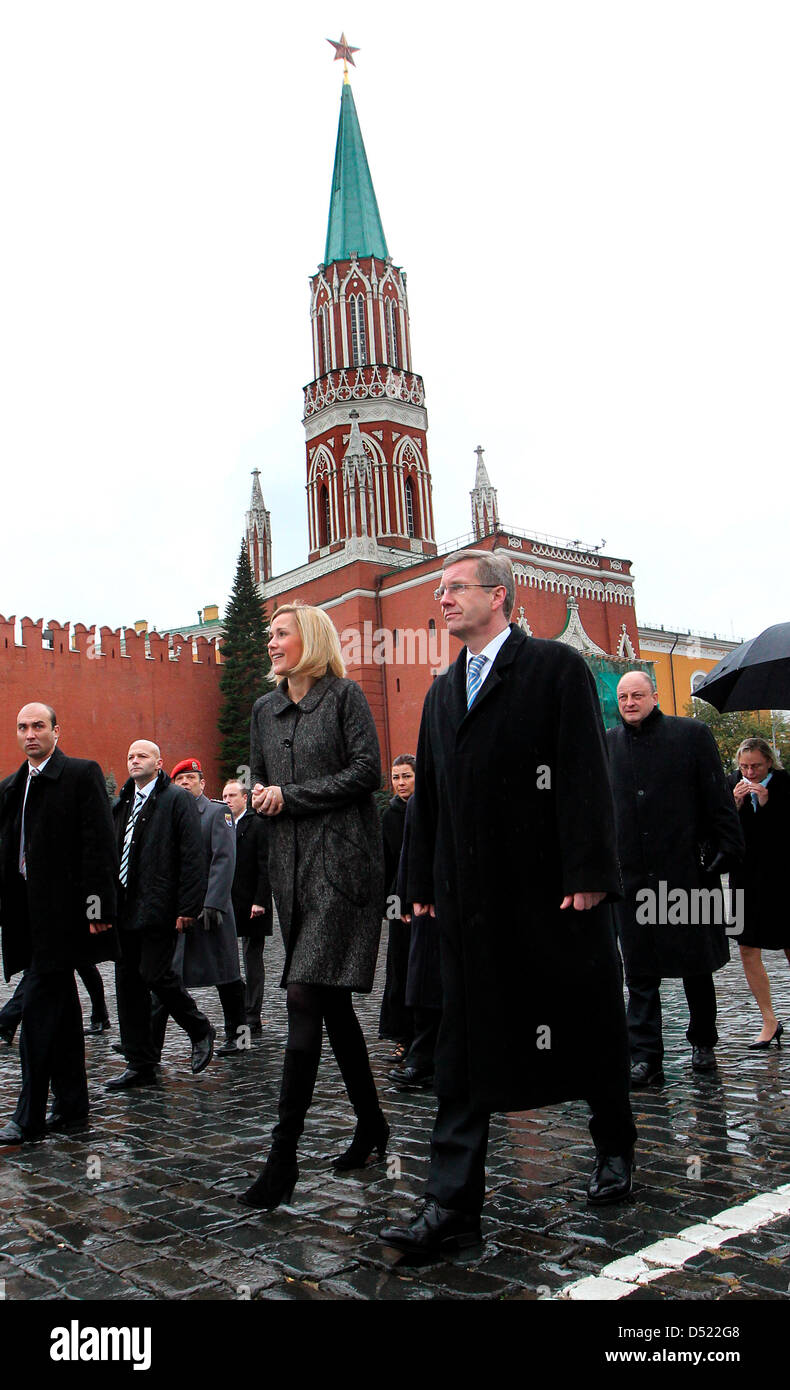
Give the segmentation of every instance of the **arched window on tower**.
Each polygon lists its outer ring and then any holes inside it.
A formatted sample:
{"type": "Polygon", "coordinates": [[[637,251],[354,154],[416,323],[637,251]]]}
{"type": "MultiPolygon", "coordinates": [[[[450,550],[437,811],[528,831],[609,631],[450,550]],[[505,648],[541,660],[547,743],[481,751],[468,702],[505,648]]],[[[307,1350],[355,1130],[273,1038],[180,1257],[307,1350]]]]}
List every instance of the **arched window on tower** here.
{"type": "Polygon", "coordinates": [[[318,521],[319,531],[318,542],[319,548],[323,548],[331,543],[331,517],[329,496],[327,488],[322,482],[319,489],[318,502],[318,521]]]}
{"type": "Polygon", "coordinates": [[[331,369],[331,355],[328,312],[328,307],[324,303],[319,312],[319,334],[320,368],[319,375],[327,374],[331,369]]]}
{"type": "Polygon", "coordinates": [[[415,510],[414,487],[412,479],[406,479],[405,488],[406,516],[407,534],[409,538],[414,538],[416,534],[415,527],[415,510]]]}
{"type": "Polygon", "coordinates": [[[349,297],[352,360],[353,367],[359,367],[367,364],[367,351],[365,321],[365,303],[363,294],[353,295],[349,297]]]}
{"type": "Polygon", "coordinates": [[[385,320],[387,335],[388,363],[397,368],[399,364],[398,329],[398,314],[396,300],[390,297],[385,303],[385,320]]]}

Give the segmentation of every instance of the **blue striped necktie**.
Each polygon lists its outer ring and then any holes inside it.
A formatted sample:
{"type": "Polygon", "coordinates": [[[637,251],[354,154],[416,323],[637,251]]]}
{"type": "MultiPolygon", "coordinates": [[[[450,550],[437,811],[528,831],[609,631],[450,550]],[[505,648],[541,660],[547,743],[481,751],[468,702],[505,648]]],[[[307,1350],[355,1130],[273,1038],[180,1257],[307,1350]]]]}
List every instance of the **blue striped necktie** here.
{"type": "Polygon", "coordinates": [[[483,654],[469,658],[467,669],[467,709],[471,708],[482,683],[482,671],[487,659],[483,654]]]}
{"type": "Polygon", "coordinates": [[[133,807],[126,827],[119,876],[120,882],[124,887],[127,883],[129,859],[135,824],[145,798],[141,792],[137,791],[133,807]]]}

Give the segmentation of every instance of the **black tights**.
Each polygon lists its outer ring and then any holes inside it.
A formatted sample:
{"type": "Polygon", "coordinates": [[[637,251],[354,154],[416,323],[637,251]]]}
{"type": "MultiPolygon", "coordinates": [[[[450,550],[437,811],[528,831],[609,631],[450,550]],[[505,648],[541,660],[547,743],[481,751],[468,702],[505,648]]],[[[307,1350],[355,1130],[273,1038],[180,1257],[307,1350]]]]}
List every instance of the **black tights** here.
{"type": "Polygon", "coordinates": [[[349,1098],[357,1114],[378,1112],[378,1100],[364,1037],[353,1006],[351,990],[347,988],[302,984],[287,984],[288,1035],[286,1050],[295,1061],[298,1056],[303,1067],[309,1066],[314,1080],[321,1056],[323,1028],[325,1024],[328,1039],[348,1092],[349,1098]]]}

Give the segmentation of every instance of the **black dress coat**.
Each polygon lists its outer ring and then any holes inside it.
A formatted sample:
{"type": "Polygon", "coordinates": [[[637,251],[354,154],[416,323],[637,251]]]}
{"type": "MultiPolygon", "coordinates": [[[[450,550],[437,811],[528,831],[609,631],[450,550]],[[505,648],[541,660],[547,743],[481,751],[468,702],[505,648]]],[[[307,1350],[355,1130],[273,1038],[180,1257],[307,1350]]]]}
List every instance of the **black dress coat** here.
{"type": "MultiPolygon", "coordinates": [[[[194,797],[184,789],[176,786],[161,769],[154,787],[139,814],[130,849],[122,926],[126,929],[174,933],[178,916],[197,918],[204,904],[206,883],[200,819],[194,797]]],[[[136,789],[131,777],[124,785],[113,808],[118,855],[120,861],[126,825],[136,789]]]]}
{"type": "Polygon", "coordinates": [[[434,681],[425,699],[417,757],[414,822],[408,865],[408,900],[435,904],[440,938],[443,1011],[436,1052],[435,1087],[440,1097],[465,1097],[486,1110],[517,1110],[593,1095],[601,1086],[627,1089],[628,1057],[621,978],[610,908],[605,901],[590,911],[559,910],[564,895],[585,891],[618,894],[620,883],[615,847],[614,818],[600,711],[592,675],[580,656],[562,644],[528,638],[513,626],[470,711],[466,706],[466,648],[447,672],[434,681]]]}
{"type": "MultiPolygon", "coordinates": [[[[744,931],[734,939],[736,944],[772,950],[790,948],[790,910],[787,893],[787,857],[790,850],[790,777],[784,769],[774,768],[768,786],[768,801],[755,811],[750,796],[744,799],[738,814],[745,843],[745,856],[743,862],[731,876],[731,887],[743,890],[744,931]]],[[[729,779],[732,785],[740,780],[740,772],[729,779]]]]}
{"type": "Polygon", "coordinates": [[[233,908],[238,936],[258,940],[271,935],[273,928],[272,898],[268,867],[268,827],[266,818],[247,810],[236,822],[236,866],[232,889],[233,908]],[[254,904],[264,908],[266,912],[253,918],[250,914],[254,904]]]}
{"type": "Polygon", "coordinates": [[[694,925],[666,922],[668,911],[661,908],[662,881],[667,895],[675,889],[686,890],[720,888],[720,874],[739,862],[743,853],[743,840],[715,741],[707,726],[691,718],[665,716],[657,707],[638,726],[623,724],[607,731],[617,826],[618,848],[626,898],[614,908],[627,977],[652,976],[671,978],[714,972],[729,962],[729,947],[725,924],[694,925]],[[643,889],[651,889],[656,896],[656,915],[665,918],[654,923],[638,920],[647,915],[646,900],[635,897],[643,889]],[[720,859],[714,874],[706,871],[719,855],[720,859]]]}
{"type": "Polygon", "coordinates": [[[390,900],[398,894],[398,872],[408,803],[397,795],[392,797],[382,816],[382,828],[384,855],[384,877],[387,899],[381,912],[387,919],[387,953],[385,983],[382,999],[379,1023],[379,1037],[408,1044],[413,1035],[413,1018],[405,1003],[406,983],[411,933],[411,924],[402,921],[400,915],[390,915],[398,906],[390,900]]]}
{"type": "Polygon", "coordinates": [[[269,820],[269,872],[287,954],[281,983],[309,983],[369,992],[372,988],[380,937],[384,880],[381,829],[373,793],[381,784],[380,752],[374,719],[362,690],[354,682],[328,674],[319,679],[297,704],[288,697],[287,681],[257,700],[252,712],[250,764],[254,781],[281,787],[285,809],[269,820]]]}
{"type": "MultiPolygon", "coordinates": [[[[435,919],[423,916],[417,917],[412,915],[407,967],[405,996],[408,1009],[428,1009],[441,1010],[442,1001],[441,970],[439,936],[435,919]]],[[[413,830],[413,796],[407,804],[402,848],[398,870],[396,890],[405,911],[411,915],[413,906],[408,900],[408,862],[413,830]]]]}
{"type": "Polygon", "coordinates": [[[109,803],[103,773],[96,762],[67,757],[56,747],[42,771],[31,783],[25,809],[27,888],[18,871],[21,812],[28,775],[28,762],[0,784],[0,918],[5,979],[34,963],[41,972],[117,958],[118,946],[115,929],[91,935],[90,921],[114,921],[116,914],[116,889],[118,864],[109,803]]]}

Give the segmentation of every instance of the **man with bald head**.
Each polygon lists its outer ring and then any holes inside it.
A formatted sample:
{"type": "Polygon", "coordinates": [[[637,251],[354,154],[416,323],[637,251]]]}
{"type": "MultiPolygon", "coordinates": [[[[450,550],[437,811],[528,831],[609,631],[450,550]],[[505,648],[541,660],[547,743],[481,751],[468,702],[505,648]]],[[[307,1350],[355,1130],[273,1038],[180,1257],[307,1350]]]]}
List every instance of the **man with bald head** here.
{"type": "Polygon", "coordinates": [[[0,1132],[1,1144],[16,1144],[41,1138],[46,1130],[74,1129],[85,1125],[89,1109],[81,1009],[74,974],[76,964],[113,958],[118,949],[115,935],[117,858],[109,803],[103,772],[96,762],[68,757],[57,747],[60,731],[54,709],[35,701],[22,707],[17,717],[17,740],[25,760],[18,771],[0,784],[0,920],[5,978],[26,970],[20,1041],[22,1087],[14,1116],[0,1132]],[[47,1122],[46,1107],[50,1087],[54,1103],[47,1122]]]}
{"type": "Polygon", "coordinates": [[[108,1091],[122,1091],[155,1083],[158,1054],[151,1035],[151,991],[188,1035],[192,1044],[191,1069],[196,1075],[211,1061],[215,1031],[182,984],[172,965],[178,933],[188,929],[200,913],[205,895],[205,875],[200,823],[193,798],[172,783],[164,771],[160,748],[150,740],[133,741],[127,756],[129,776],[113,809],[119,865],[119,919],[121,958],[116,967],[116,990],[121,1042],[127,1062],[126,1070],[107,1084],[108,1091]]]}
{"type": "Polygon", "coordinates": [[[720,875],[738,862],[743,849],[740,828],[715,741],[707,726],[693,719],[665,716],[658,708],[658,695],[646,671],[634,670],[621,677],[617,690],[621,725],[608,731],[611,775],[625,900],[615,904],[615,916],[623,954],[629,995],[627,1014],[631,1055],[631,1086],[638,1088],[664,1082],[660,985],[663,978],[681,978],[689,1009],[688,1040],[692,1047],[692,1069],[698,1073],[715,1070],[717,1002],[712,975],[730,960],[720,875]]]}

